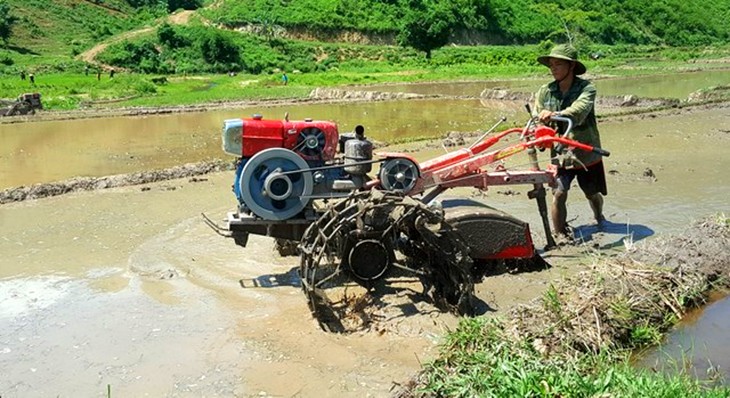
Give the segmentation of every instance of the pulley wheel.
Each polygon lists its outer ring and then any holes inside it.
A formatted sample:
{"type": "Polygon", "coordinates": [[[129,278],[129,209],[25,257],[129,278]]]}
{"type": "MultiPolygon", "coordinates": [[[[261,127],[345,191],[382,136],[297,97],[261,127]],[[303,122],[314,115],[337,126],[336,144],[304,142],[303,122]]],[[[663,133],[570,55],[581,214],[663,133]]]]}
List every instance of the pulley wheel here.
{"type": "Polygon", "coordinates": [[[379,175],[382,187],[386,190],[404,194],[406,194],[415,187],[419,176],[419,171],[417,165],[411,160],[404,158],[396,158],[387,160],[382,164],[379,175]]]}
{"type": "Polygon", "coordinates": [[[324,150],[326,143],[326,137],[324,133],[321,129],[314,127],[310,127],[302,130],[297,138],[297,142],[294,150],[305,156],[310,157],[320,156],[324,150]]]}
{"type": "Polygon", "coordinates": [[[313,187],[313,180],[310,172],[302,172],[287,174],[282,173],[309,169],[309,167],[305,160],[291,150],[280,148],[270,148],[256,154],[247,161],[243,169],[239,180],[242,198],[246,206],[256,215],[266,220],[285,220],[293,217],[303,210],[309,202],[313,187]]]}
{"type": "Polygon", "coordinates": [[[392,256],[392,250],[389,250],[387,246],[376,240],[367,239],[357,242],[350,251],[348,258],[348,262],[351,272],[358,278],[365,281],[369,281],[374,280],[384,275],[390,265],[392,256]]]}

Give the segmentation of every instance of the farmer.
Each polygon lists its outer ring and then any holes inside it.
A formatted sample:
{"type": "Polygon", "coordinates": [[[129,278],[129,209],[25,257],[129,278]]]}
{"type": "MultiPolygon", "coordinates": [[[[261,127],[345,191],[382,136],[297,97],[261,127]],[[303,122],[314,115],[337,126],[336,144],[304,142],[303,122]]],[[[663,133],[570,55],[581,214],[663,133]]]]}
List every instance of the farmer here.
{"type": "MultiPolygon", "coordinates": [[[[552,116],[561,116],[570,118],[574,126],[567,138],[571,139],[596,147],[600,147],[600,139],[594,110],[596,90],[592,83],[579,77],[586,72],[586,67],[578,59],[578,51],[570,45],[556,45],[548,55],[538,57],[536,61],[550,68],[554,81],[542,86],[536,94],[535,108],[541,123],[549,123],[552,116]]],[[[562,161],[557,160],[560,147],[552,149],[551,158],[558,164],[557,183],[553,191],[553,199],[550,212],[554,229],[559,241],[572,240],[567,223],[567,210],[566,203],[571,183],[577,176],[578,184],[588,200],[595,219],[599,226],[605,221],[603,213],[603,195],[607,194],[606,180],[601,155],[577,149],[572,156],[564,157],[562,161]]]]}
{"type": "Polygon", "coordinates": [[[282,81],[283,85],[287,85],[289,80],[287,75],[285,71],[282,75],[282,81]]]}

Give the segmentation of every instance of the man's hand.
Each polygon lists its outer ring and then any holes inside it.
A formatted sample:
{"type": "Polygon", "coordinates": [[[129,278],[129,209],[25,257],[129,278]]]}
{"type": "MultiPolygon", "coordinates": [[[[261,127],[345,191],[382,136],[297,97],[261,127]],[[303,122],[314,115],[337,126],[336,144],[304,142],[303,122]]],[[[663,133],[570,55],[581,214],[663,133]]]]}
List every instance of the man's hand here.
{"type": "Polygon", "coordinates": [[[559,112],[556,112],[548,110],[542,110],[538,115],[538,120],[543,123],[548,123],[554,115],[555,116],[559,115],[559,112]]]}

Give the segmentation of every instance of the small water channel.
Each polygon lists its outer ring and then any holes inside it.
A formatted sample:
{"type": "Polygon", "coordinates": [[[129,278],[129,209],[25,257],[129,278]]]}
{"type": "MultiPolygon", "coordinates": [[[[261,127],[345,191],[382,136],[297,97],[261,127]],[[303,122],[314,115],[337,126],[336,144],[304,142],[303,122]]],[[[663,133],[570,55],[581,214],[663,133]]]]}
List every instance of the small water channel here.
{"type": "Polygon", "coordinates": [[[730,383],[730,326],[730,297],[726,297],[708,305],[703,309],[690,313],[687,317],[668,338],[660,348],[649,351],[637,362],[639,366],[657,371],[670,373],[685,372],[701,380],[720,382],[726,384],[730,383]]]}

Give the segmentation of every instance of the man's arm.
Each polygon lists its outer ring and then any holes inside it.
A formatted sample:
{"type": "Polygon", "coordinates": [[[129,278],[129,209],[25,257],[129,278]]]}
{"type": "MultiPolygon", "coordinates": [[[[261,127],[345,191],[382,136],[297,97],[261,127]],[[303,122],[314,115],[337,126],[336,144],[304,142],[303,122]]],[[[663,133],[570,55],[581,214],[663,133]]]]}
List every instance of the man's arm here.
{"type": "Polygon", "coordinates": [[[553,110],[545,108],[545,98],[549,93],[549,89],[547,85],[540,87],[535,97],[534,111],[537,116],[539,121],[543,123],[549,122],[552,115],[556,114],[557,112],[553,110]]]}
{"type": "Polygon", "coordinates": [[[577,99],[568,107],[560,112],[563,116],[570,117],[574,122],[576,126],[581,125],[585,120],[593,109],[594,107],[596,95],[596,89],[592,83],[588,83],[583,89],[577,99]]]}

